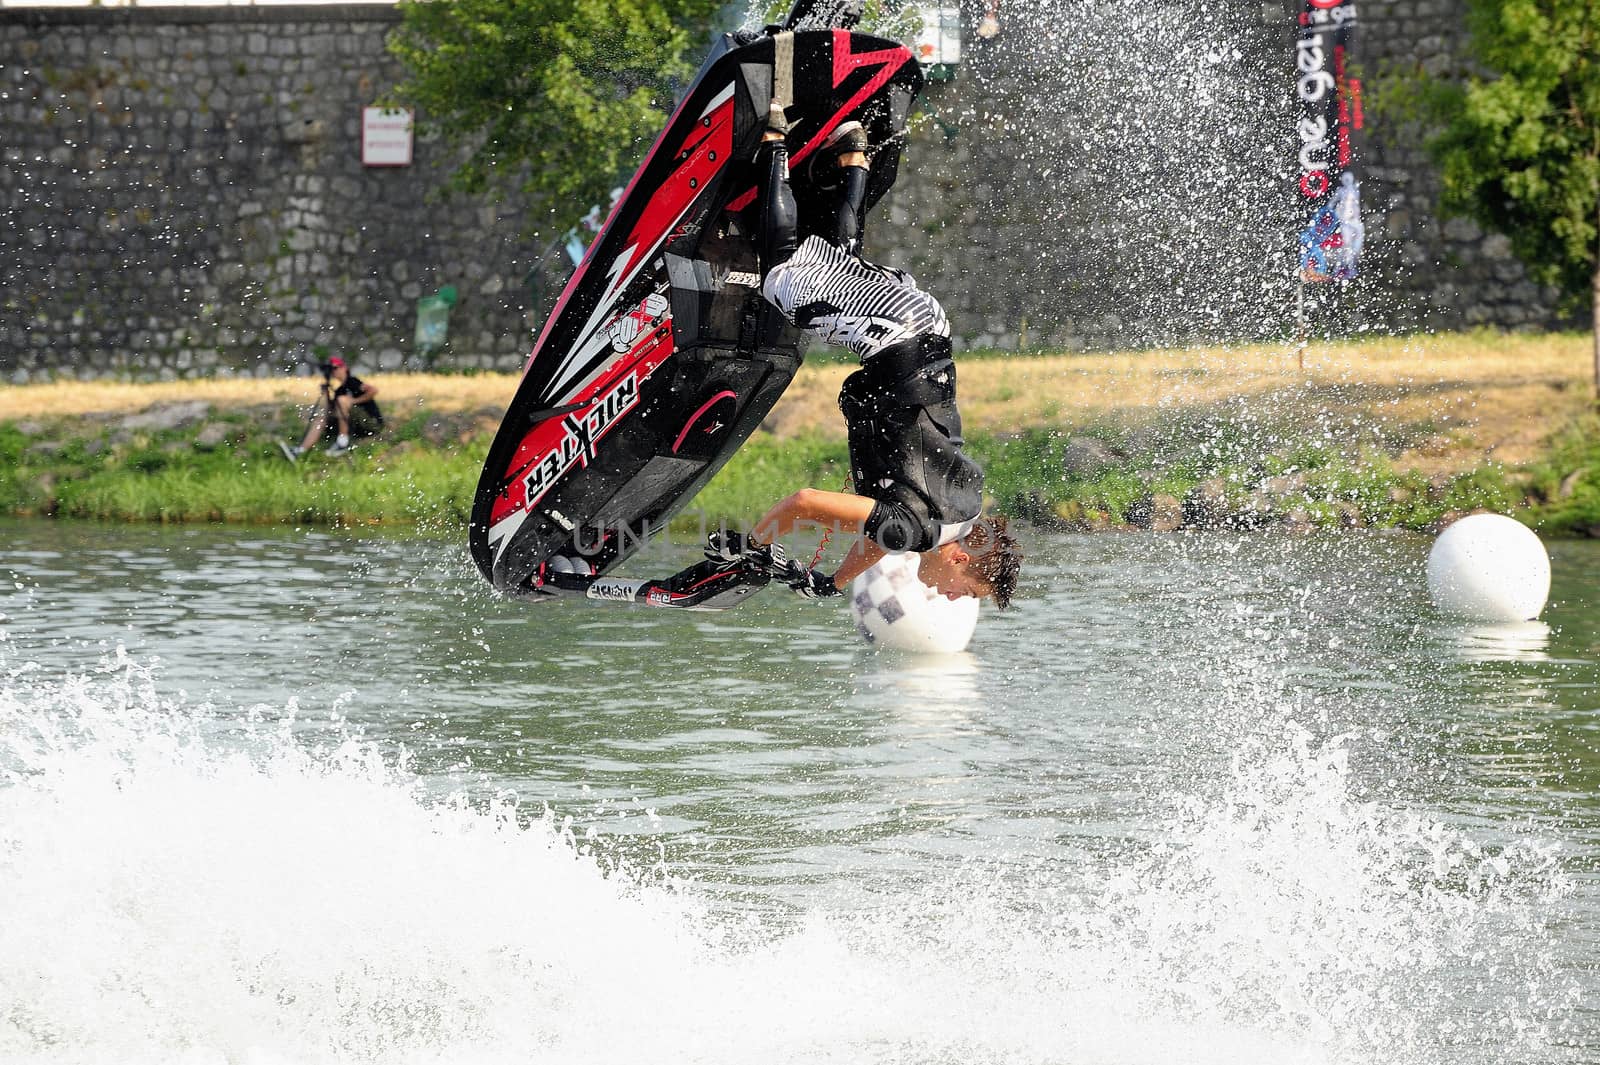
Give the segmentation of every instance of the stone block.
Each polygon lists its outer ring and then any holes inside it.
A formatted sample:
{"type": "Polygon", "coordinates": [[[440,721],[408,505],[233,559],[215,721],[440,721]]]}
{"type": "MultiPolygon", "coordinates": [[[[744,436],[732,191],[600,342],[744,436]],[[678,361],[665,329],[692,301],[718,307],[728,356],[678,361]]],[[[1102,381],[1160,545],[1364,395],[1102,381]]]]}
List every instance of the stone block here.
{"type": "Polygon", "coordinates": [[[1480,246],[1480,253],[1484,258],[1492,260],[1511,260],[1515,258],[1510,239],[1506,235],[1498,233],[1490,233],[1483,240],[1480,246]]]}
{"type": "Polygon", "coordinates": [[[1062,469],[1065,474],[1080,479],[1092,479],[1121,464],[1126,457],[1095,437],[1077,436],[1069,441],[1062,454],[1062,469]]]}
{"type": "Polygon", "coordinates": [[[1476,222],[1468,218],[1460,217],[1450,218],[1444,225],[1442,231],[1445,238],[1452,241],[1464,242],[1477,241],[1483,234],[1481,228],[1476,222]]]}

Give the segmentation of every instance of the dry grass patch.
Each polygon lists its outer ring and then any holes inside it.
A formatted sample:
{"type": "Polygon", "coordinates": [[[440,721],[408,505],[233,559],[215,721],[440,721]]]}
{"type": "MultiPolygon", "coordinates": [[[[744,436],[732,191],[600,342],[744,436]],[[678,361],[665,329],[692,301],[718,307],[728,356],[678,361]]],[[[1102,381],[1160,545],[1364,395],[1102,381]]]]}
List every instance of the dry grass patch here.
{"type": "MultiPolygon", "coordinates": [[[[126,414],[172,403],[206,401],[219,408],[311,403],[317,395],[321,377],[276,377],[272,378],[215,378],[153,383],[126,383],[110,381],[61,381],[0,389],[0,420],[126,414]]],[[[471,376],[384,373],[357,368],[357,374],[379,388],[379,402],[387,410],[421,406],[447,413],[474,410],[488,406],[504,407],[515,392],[518,374],[487,374],[471,376]]]]}
{"type": "MultiPolygon", "coordinates": [[[[1390,426],[1433,426],[1426,439],[1400,457],[1404,468],[1461,468],[1487,457],[1512,465],[1532,460],[1545,437],[1591,410],[1592,339],[1585,335],[1510,335],[1476,333],[1380,339],[1308,346],[1303,372],[1293,346],[1159,350],[1106,354],[970,357],[959,361],[961,410],[968,433],[1003,433],[1038,427],[1073,428],[1105,420],[1136,425],[1184,410],[1201,410],[1243,397],[1259,407],[1312,424],[1318,417],[1335,422],[1377,421],[1390,426]]],[[[843,431],[834,399],[849,365],[806,365],[767,423],[780,438],[814,430],[843,431]]]]}
{"type": "MultiPolygon", "coordinates": [[[[1512,465],[1530,461],[1545,438],[1590,410],[1591,339],[1585,335],[1505,335],[1486,332],[1315,344],[1306,349],[1304,371],[1292,346],[1205,348],[1074,355],[972,356],[960,361],[962,413],[969,433],[1005,433],[1033,427],[1072,428],[1105,420],[1136,424],[1241,399],[1260,409],[1310,425],[1323,421],[1424,427],[1423,438],[1400,458],[1402,467],[1429,470],[1469,468],[1488,458],[1512,465]]],[[[317,377],[193,380],[159,383],[61,382],[0,389],[0,420],[129,413],[164,404],[202,400],[221,408],[310,402],[316,395],[317,377]]],[[[399,414],[419,406],[445,414],[505,407],[516,389],[517,374],[449,375],[366,373],[386,410],[399,414]]],[[[805,366],[764,427],[780,440],[817,432],[843,435],[835,397],[851,366],[815,362],[805,366]]]]}

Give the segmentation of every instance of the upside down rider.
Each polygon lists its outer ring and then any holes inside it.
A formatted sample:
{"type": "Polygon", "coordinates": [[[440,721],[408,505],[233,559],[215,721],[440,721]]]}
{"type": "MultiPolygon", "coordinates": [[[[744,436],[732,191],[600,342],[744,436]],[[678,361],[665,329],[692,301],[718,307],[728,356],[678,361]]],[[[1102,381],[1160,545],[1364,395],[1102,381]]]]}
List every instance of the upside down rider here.
{"type": "Polygon", "coordinates": [[[866,134],[859,122],[847,122],[835,129],[809,163],[815,184],[832,191],[833,209],[817,233],[800,240],[796,203],[789,182],[786,115],[774,100],[757,161],[763,172],[762,293],[792,324],[857,354],[863,366],[845,380],[838,400],[846,422],[854,494],[804,487],[773,506],[748,534],[713,533],[706,554],[714,560],[755,562],[806,597],[831,596],[889,552],[918,552],[918,580],[947,597],[977,596],[1007,607],[1016,587],[1022,556],[1003,516],[982,516],[983,471],[963,452],[948,321],[939,302],[903,271],[874,264],[859,256],[861,217],[869,171],[866,134]],[[809,569],[787,557],[778,541],[804,525],[860,536],[832,575],[809,569]]]}

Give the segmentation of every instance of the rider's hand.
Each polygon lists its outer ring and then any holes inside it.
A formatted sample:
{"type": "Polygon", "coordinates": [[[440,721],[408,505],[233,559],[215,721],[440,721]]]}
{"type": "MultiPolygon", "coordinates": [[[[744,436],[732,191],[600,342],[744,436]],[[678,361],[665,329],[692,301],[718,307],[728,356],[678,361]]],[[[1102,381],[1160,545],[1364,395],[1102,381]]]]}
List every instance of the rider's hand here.
{"type": "Polygon", "coordinates": [[[734,562],[743,558],[750,545],[746,536],[738,531],[719,529],[708,534],[704,554],[707,559],[716,562],[734,562]]]}
{"type": "Polygon", "coordinates": [[[788,559],[784,547],[778,543],[764,545],[753,540],[749,535],[730,530],[718,530],[708,534],[705,555],[708,560],[719,563],[731,563],[740,562],[775,579],[779,579],[793,563],[788,559]]]}
{"type": "Polygon", "coordinates": [[[799,569],[799,563],[791,562],[799,571],[788,583],[792,590],[806,599],[819,599],[841,595],[831,576],[815,569],[799,569]]]}

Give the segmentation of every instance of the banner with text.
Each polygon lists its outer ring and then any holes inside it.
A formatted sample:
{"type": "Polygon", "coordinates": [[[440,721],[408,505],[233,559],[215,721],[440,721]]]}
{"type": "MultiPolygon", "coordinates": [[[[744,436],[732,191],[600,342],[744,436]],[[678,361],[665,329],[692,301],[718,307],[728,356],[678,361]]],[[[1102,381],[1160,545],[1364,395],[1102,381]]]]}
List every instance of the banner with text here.
{"type": "Polygon", "coordinates": [[[1349,280],[1356,276],[1364,235],[1355,165],[1355,136],[1363,127],[1360,80],[1350,75],[1356,26],[1356,0],[1304,0],[1296,38],[1297,169],[1299,217],[1306,221],[1300,236],[1300,276],[1303,281],[1349,280]]]}

